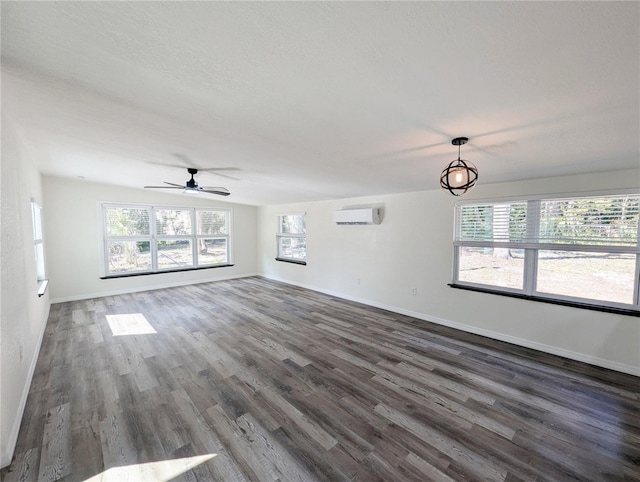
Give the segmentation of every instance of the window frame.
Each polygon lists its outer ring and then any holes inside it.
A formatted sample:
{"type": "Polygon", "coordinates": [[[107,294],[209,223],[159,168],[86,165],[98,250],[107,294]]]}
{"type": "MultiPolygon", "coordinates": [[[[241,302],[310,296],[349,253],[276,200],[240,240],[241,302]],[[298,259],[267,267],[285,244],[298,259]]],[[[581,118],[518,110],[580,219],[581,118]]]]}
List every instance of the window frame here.
{"type": "Polygon", "coordinates": [[[100,217],[101,250],[102,254],[100,261],[100,278],[103,279],[197,270],[233,266],[232,233],[232,208],[222,207],[203,207],[176,205],[144,204],[108,202],[99,202],[98,206],[100,217]],[[109,266],[109,242],[148,242],[151,261],[149,268],[132,271],[110,271],[109,266]],[[107,212],[108,208],[145,209],[149,214],[149,234],[123,235],[108,235],[107,222],[107,212]],[[158,242],[175,240],[189,240],[191,245],[191,264],[177,267],[160,268],[158,256],[158,242]],[[157,211],[184,211],[189,212],[190,225],[190,234],[158,234],[157,211]],[[226,247],[226,261],[213,264],[201,264],[198,249],[198,243],[199,239],[225,239],[226,247]],[[198,212],[224,212],[226,234],[198,234],[198,212]]]}
{"type": "Polygon", "coordinates": [[[196,231],[194,215],[193,209],[183,207],[171,206],[153,206],[151,212],[153,220],[150,223],[150,230],[152,234],[153,241],[152,254],[152,268],[159,272],[169,271],[179,269],[183,269],[187,270],[198,266],[196,255],[197,243],[194,239],[194,231],[196,231]],[[190,241],[191,263],[177,268],[160,268],[160,250],[157,245],[161,242],[181,241],[186,240],[190,241]],[[190,228],[191,234],[160,234],[158,231],[157,211],[185,211],[190,213],[190,228]]]}
{"type": "Polygon", "coordinates": [[[39,297],[43,296],[47,288],[48,280],[46,277],[46,266],[44,252],[44,240],[42,214],[42,206],[38,204],[32,197],[31,201],[32,231],[34,243],[34,256],[36,271],[36,280],[38,288],[37,293],[39,297]]]}
{"type": "Polygon", "coordinates": [[[307,236],[306,229],[306,220],[307,212],[288,212],[286,213],[277,214],[277,221],[278,223],[276,235],[276,261],[292,263],[302,265],[307,265],[307,255],[306,240],[307,236]],[[300,240],[304,240],[304,259],[283,255],[281,249],[283,239],[288,239],[288,238],[300,240]],[[282,231],[283,219],[285,216],[304,216],[304,233],[286,233],[282,231]]]}
{"type": "Polygon", "coordinates": [[[541,205],[542,201],[555,201],[575,199],[614,197],[631,195],[640,196],[637,190],[614,190],[594,192],[554,194],[520,197],[465,200],[455,202],[453,256],[453,268],[452,287],[571,306],[640,316],[640,221],[637,227],[637,237],[635,246],[588,244],[576,244],[539,242],[541,205]],[[543,292],[537,289],[539,273],[539,255],[541,251],[587,252],[608,254],[627,253],[635,256],[634,283],[632,290],[632,303],[625,303],[543,292]],[[526,232],[523,240],[498,242],[494,241],[476,241],[462,240],[460,230],[461,207],[472,205],[513,203],[526,202],[526,232]],[[461,250],[465,247],[524,249],[523,284],[521,289],[503,287],[495,285],[460,280],[460,262],[461,250]]]}
{"type": "MultiPolygon", "coordinates": [[[[200,254],[198,251],[198,240],[219,239],[225,239],[227,254],[227,260],[226,265],[231,265],[232,261],[232,235],[232,208],[218,208],[214,209],[204,208],[195,208],[194,222],[195,240],[194,251],[197,257],[193,259],[199,259],[200,254]],[[198,212],[207,211],[225,212],[225,218],[226,234],[198,234],[198,212]]],[[[207,264],[200,264],[198,260],[197,265],[198,269],[203,269],[221,266],[225,266],[225,263],[207,264]]]]}

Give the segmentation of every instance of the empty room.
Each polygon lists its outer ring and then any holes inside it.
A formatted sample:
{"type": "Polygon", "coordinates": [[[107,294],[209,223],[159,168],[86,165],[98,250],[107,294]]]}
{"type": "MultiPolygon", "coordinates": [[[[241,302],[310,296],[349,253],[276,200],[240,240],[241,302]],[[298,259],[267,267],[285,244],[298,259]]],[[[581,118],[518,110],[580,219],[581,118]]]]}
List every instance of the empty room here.
{"type": "Polygon", "coordinates": [[[491,481],[640,480],[640,2],[626,2],[50,2],[1,1],[0,480],[5,481],[491,481]]]}

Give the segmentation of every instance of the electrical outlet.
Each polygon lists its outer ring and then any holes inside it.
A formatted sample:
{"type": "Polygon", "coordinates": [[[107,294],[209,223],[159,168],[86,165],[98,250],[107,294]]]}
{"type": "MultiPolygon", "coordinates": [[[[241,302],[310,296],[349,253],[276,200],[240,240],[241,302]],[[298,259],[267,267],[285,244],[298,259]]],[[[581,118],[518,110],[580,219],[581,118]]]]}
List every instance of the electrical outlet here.
{"type": "Polygon", "coordinates": [[[411,295],[416,296],[417,294],[417,289],[418,288],[414,287],[412,288],[411,289],[411,295]]]}

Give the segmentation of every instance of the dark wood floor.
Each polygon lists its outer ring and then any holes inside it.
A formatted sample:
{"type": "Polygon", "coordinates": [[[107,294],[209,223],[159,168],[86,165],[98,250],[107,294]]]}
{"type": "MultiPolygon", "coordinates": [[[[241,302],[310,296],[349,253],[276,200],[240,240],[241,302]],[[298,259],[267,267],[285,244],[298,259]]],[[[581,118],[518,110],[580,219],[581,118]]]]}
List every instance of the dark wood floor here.
{"type": "Polygon", "coordinates": [[[522,480],[640,480],[640,403],[638,378],[559,358],[261,278],[242,279],[53,305],[22,423],[14,461],[2,473],[3,480],[175,480],[274,481],[353,480],[371,481],[522,480]],[[143,328],[145,318],[157,333],[114,336],[112,329],[143,328]]]}

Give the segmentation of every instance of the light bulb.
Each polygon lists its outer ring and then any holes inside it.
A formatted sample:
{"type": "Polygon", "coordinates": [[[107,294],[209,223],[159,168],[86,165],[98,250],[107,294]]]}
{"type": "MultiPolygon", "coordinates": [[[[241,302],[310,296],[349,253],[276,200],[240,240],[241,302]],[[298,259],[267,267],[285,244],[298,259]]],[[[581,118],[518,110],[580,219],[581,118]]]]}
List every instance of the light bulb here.
{"type": "Polygon", "coordinates": [[[455,188],[459,187],[465,184],[466,180],[465,171],[464,169],[458,167],[458,168],[453,169],[450,173],[448,177],[449,181],[449,185],[455,188]]]}

